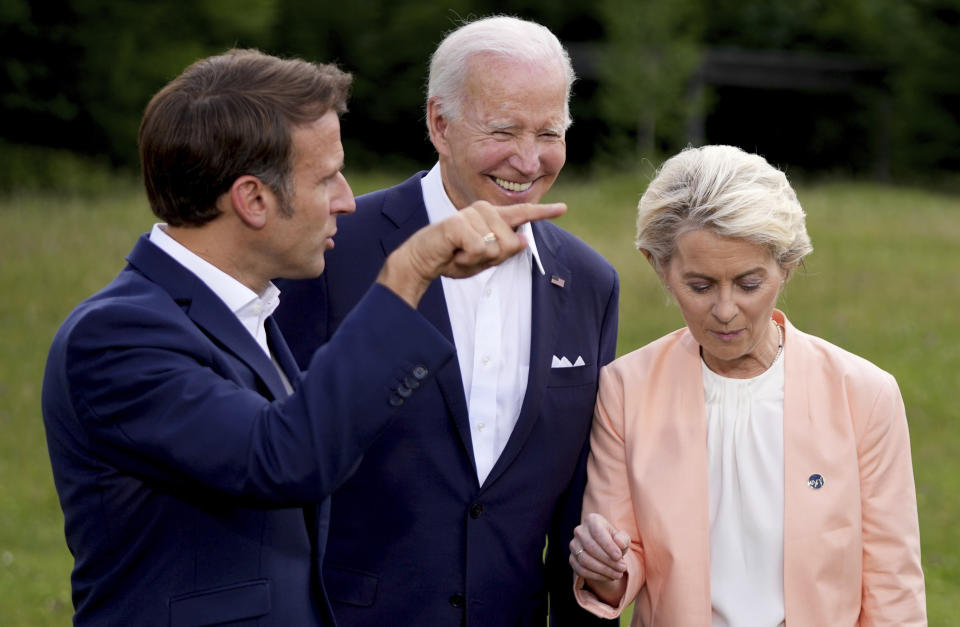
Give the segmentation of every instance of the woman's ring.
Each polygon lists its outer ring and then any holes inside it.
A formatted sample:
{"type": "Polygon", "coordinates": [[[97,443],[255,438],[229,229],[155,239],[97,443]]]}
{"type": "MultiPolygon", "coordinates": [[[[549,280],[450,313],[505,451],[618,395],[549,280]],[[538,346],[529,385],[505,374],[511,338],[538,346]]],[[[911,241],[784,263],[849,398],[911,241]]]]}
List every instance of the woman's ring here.
{"type": "Polygon", "coordinates": [[[493,232],[489,232],[482,236],[482,241],[486,244],[492,243],[497,240],[497,236],[493,232]]]}
{"type": "Polygon", "coordinates": [[[584,551],[585,550],[582,546],[580,549],[574,552],[574,557],[579,561],[580,556],[584,551]]]}

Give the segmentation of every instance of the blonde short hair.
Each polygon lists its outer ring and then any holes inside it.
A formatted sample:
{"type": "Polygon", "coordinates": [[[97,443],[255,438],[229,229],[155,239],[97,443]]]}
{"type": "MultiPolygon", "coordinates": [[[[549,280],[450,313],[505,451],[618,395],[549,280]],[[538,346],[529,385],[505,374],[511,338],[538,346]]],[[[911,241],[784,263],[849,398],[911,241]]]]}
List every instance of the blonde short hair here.
{"type": "Polygon", "coordinates": [[[778,264],[790,274],[813,249],[805,227],[805,214],[784,173],[770,165],[764,158],[732,146],[710,145],[697,148],[687,148],[664,163],[640,200],[638,211],[636,247],[647,253],[657,272],[661,274],[675,252],[676,240],[683,233],[694,230],[704,230],[723,237],[737,238],[767,247],[778,264]]]}

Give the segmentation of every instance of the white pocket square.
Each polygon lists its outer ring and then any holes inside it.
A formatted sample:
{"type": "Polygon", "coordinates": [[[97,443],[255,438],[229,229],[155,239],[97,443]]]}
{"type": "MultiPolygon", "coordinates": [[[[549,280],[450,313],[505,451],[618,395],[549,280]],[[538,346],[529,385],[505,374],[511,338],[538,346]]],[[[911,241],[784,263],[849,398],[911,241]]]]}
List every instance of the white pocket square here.
{"type": "Polygon", "coordinates": [[[566,356],[559,358],[553,354],[551,368],[568,368],[586,366],[582,356],[578,356],[576,360],[572,363],[570,361],[566,356]]]}

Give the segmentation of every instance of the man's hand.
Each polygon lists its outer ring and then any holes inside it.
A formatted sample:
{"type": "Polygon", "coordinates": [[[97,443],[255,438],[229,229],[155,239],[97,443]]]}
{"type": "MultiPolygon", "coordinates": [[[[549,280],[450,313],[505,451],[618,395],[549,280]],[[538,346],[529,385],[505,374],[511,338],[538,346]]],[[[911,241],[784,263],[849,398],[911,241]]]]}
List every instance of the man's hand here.
{"type": "Polygon", "coordinates": [[[468,277],[502,262],[527,246],[526,239],[513,230],[523,223],[541,219],[558,217],[567,210],[563,203],[495,206],[483,201],[478,201],[440,222],[423,228],[414,234],[388,257],[376,281],[392,290],[414,308],[431,282],[441,275],[456,278],[468,277]]]}

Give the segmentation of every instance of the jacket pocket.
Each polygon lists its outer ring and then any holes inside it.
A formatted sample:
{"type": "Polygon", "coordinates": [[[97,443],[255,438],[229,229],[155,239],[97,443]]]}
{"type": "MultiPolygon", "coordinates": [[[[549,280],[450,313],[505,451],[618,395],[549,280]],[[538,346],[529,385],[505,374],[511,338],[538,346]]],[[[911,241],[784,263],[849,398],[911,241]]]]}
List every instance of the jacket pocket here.
{"type": "Polygon", "coordinates": [[[323,571],[324,581],[324,586],[331,601],[363,607],[371,607],[376,599],[379,580],[377,576],[369,573],[332,566],[326,566],[323,571]]]}
{"type": "Polygon", "coordinates": [[[547,381],[547,387],[572,387],[592,384],[596,386],[597,376],[597,372],[595,368],[588,364],[583,366],[562,368],[551,368],[547,381]]]}
{"type": "Polygon", "coordinates": [[[268,580],[255,580],[178,595],[170,598],[170,627],[196,627],[254,618],[268,614],[271,608],[270,585],[268,580]]]}

